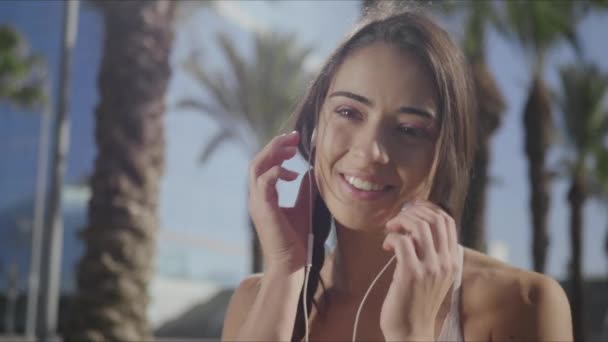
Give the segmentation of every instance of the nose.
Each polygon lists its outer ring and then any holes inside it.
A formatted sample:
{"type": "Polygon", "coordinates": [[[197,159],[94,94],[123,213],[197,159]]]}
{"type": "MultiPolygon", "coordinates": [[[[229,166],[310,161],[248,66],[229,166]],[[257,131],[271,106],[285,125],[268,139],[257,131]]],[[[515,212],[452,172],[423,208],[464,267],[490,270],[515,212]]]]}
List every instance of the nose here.
{"type": "Polygon", "coordinates": [[[367,129],[360,130],[360,134],[356,135],[352,146],[352,153],[359,158],[362,162],[369,163],[385,164],[389,162],[389,155],[383,137],[382,130],[378,127],[370,127],[367,129]]]}

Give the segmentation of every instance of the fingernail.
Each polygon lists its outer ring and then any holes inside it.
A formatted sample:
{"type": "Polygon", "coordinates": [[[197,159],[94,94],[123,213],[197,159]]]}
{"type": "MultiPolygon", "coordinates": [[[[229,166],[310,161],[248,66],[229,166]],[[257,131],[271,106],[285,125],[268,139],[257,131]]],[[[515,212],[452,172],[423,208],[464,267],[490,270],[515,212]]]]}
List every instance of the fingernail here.
{"type": "Polygon", "coordinates": [[[403,211],[413,206],[414,205],[410,202],[406,202],[402,207],[401,211],[403,211]]]}
{"type": "Polygon", "coordinates": [[[284,133],[279,136],[282,137],[283,137],[295,134],[296,133],[298,132],[295,130],[293,131],[292,131],[288,133],[284,133]]]}

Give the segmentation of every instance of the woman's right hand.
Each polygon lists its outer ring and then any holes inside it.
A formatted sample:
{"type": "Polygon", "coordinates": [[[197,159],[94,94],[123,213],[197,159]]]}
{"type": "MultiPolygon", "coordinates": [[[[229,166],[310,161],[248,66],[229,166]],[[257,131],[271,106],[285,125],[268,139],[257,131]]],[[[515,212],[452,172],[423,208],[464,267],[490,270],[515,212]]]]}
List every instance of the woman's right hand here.
{"type": "MultiPolygon", "coordinates": [[[[298,177],[298,173],[286,169],[281,166],[283,162],[295,156],[299,139],[299,135],[296,131],[273,138],[256,156],[249,166],[249,191],[248,208],[256,229],[262,247],[267,269],[290,273],[304,267],[306,262],[307,238],[310,225],[310,194],[308,177],[312,176],[312,172],[307,172],[302,181],[296,203],[293,208],[285,208],[279,207],[276,185],[279,179],[286,181],[293,181],[298,177]]],[[[316,186],[315,181],[311,180],[313,184],[313,193],[316,186]]]]}

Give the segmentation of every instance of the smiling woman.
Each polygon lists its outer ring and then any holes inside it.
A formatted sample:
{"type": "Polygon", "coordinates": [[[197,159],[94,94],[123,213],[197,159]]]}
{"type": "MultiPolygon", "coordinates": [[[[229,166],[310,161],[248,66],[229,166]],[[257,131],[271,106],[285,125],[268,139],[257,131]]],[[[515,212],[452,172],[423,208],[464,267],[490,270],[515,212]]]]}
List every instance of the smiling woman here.
{"type": "Polygon", "coordinates": [[[568,340],[572,338],[568,303],[563,291],[555,281],[542,275],[516,269],[459,245],[457,237],[474,145],[471,96],[466,65],[461,53],[444,30],[423,14],[390,10],[371,12],[328,60],[295,111],[295,131],[275,138],[251,162],[249,174],[250,212],[264,251],[266,271],[243,280],[232,299],[225,318],[223,340],[347,340],[420,340],[424,341],[503,340],[568,340]],[[294,156],[298,150],[310,161],[313,171],[306,173],[294,208],[279,208],[276,187],[278,179],[293,181],[298,174],[282,167],[282,162],[294,156]],[[324,243],[328,235],[332,218],[335,224],[337,241],[335,250],[325,257],[324,243]]]}

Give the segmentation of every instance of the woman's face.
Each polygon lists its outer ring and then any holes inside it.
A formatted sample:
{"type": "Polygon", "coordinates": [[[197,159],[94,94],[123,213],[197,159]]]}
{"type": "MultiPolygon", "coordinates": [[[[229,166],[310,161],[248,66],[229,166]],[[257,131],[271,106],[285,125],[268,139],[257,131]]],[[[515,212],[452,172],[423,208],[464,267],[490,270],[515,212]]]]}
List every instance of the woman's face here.
{"type": "Polygon", "coordinates": [[[434,172],[435,143],[440,122],[437,118],[437,96],[433,86],[430,71],[412,54],[400,51],[385,43],[375,43],[352,53],[339,68],[330,86],[322,107],[317,128],[315,164],[315,173],[319,190],[332,214],[339,223],[353,229],[379,229],[398,212],[405,202],[418,198],[427,199],[434,172]]]}

